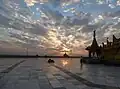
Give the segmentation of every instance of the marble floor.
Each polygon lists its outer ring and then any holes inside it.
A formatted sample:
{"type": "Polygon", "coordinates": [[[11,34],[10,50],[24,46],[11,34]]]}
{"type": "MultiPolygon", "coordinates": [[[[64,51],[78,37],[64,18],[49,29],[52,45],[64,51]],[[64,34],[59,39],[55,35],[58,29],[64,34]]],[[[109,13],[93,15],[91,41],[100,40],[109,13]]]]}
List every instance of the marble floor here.
{"type": "Polygon", "coordinates": [[[43,59],[0,59],[0,89],[120,89],[120,75],[114,74],[116,73],[115,71],[118,71],[118,74],[119,74],[119,68],[114,68],[114,71],[113,68],[112,67],[104,68],[100,66],[94,66],[89,65],[87,66],[84,65],[82,70],[78,72],[78,68],[77,64],[74,68],[72,65],[70,70],[64,66],[60,65],[58,60],[55,59],[55,64],[49,64],[48,65],[47,60],[43,59]],[[103,73],[108,73],[106,74],[100,73],[100,75],[98,71],[105,72],[103,73]],[[113,70],[113,74],[110,75],[109,71],[112,72],[113,70]],[[102,68],[101,70],[99,68],[99,67],[102,68]],[[98,69],[97,71],[97,67],[98,67],[98,69]],[[89,69],[89,70],[87,69],[88,67],[89,69]],[[105,82],[108,81],[110,82],[105,82]],[[99,77],[98,75],[99,74],[99,77]],[[115,75],[117,76],[114,76],[115,75]]]}

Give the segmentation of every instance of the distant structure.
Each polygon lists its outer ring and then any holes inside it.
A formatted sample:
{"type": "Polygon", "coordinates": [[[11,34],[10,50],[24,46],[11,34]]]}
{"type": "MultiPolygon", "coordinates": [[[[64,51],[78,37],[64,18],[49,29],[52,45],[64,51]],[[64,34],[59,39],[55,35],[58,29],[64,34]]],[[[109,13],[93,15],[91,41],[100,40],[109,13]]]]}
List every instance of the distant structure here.
{"type": "Polygon", "coordinates": [[[120,61],[120,37],[118,40],[113,34],[113,42],[110,42],[107,37],[107,41],[105,45],[105,43],[102,43],[102,46],[99,46],[96,40],[96,36],[95,38],[96,34],[96,31],[94,31],[93,36],[93,40],[91,46],[89,46],[85,49],[89,52],[89,57],[96,57],[106,59],[113,59],[111,60],[116,59],[116,60],[119,59],[120,61]]]}
{"type": "Polygon", "coordinates": [[[62,56],[67,57],[69,57],[67,53],[66,55],[66,51],[65,54],[62,56]]]}
{"type": "Polygon", "coordinates": [[[102,49],[103,51],[103,55],[105,58],[106,59],[120,59],[120,38],[117,39],[113,34],[113,40],[114,41],[110,42],[107,37],[107,44],[102,43],[103,45],[102,49]]]}

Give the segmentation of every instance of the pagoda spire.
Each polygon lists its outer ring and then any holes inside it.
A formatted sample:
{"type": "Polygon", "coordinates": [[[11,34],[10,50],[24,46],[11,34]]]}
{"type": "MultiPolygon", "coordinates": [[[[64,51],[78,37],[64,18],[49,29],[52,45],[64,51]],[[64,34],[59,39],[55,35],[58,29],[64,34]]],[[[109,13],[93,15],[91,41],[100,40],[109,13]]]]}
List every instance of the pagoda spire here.
{"type": "Polygon", "coordinates": [[[97,42],[96,39],[96,30],[94,30],[93,33],[93,41],[91,47],[91,49],[90,50],[94,52],[96,52],[96,51],[99,47],[97,42]]]}
{"type": "Polygon", "coordinates": [[[100,47],[98,45],[96,38],[96,30],[94,30],[93,33],[93,40],[91,46],[86,49],[89,50],[89,57],[91,57],[91,54],[94,58],[96,53],[97,58],[98,56],[100,51],[100,47]]]}
{"type": "Polygon", "coordinates": [[[94,30],[93,37],[94,39],[96,36],[96,30],[94,30]]]}
{"type": "Polygon", "coordinates": [[[109,44],[109,39],[108,41],[109,38],[107,36],[107,44],[109,44]]]}
{"type": "Polygon", "coordinates": [[[116,39],[115,35],[113,35],[113,43],[116,42],[117,38],[116,39]]]}

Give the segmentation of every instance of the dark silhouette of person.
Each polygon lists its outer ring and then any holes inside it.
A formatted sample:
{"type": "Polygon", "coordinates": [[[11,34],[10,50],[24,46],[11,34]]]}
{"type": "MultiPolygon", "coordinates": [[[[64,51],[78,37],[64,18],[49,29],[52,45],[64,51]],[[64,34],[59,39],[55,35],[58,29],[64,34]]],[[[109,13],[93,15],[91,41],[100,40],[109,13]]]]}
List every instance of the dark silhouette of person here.
{"type": "Polygon", "coordinates": [[[50,60],[49,58],[48,63],[54,63],[55,61],[51,59],[50,60]]]}
{"type": "Polygon", "coordinates": [[[83,57],[81,55],[80,64],[81,70],[83,66],[83,57]]]}

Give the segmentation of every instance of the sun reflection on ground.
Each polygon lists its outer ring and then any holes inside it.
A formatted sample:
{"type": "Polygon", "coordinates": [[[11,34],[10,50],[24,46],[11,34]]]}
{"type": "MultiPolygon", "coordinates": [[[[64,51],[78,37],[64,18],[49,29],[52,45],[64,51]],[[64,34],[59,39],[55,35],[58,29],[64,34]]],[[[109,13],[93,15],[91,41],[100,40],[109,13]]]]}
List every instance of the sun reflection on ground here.
{"type": "Polygon", "coordinates": [[[68,65],[68,60],[62,60],[62,65],[64,66],[68,65]]]}

